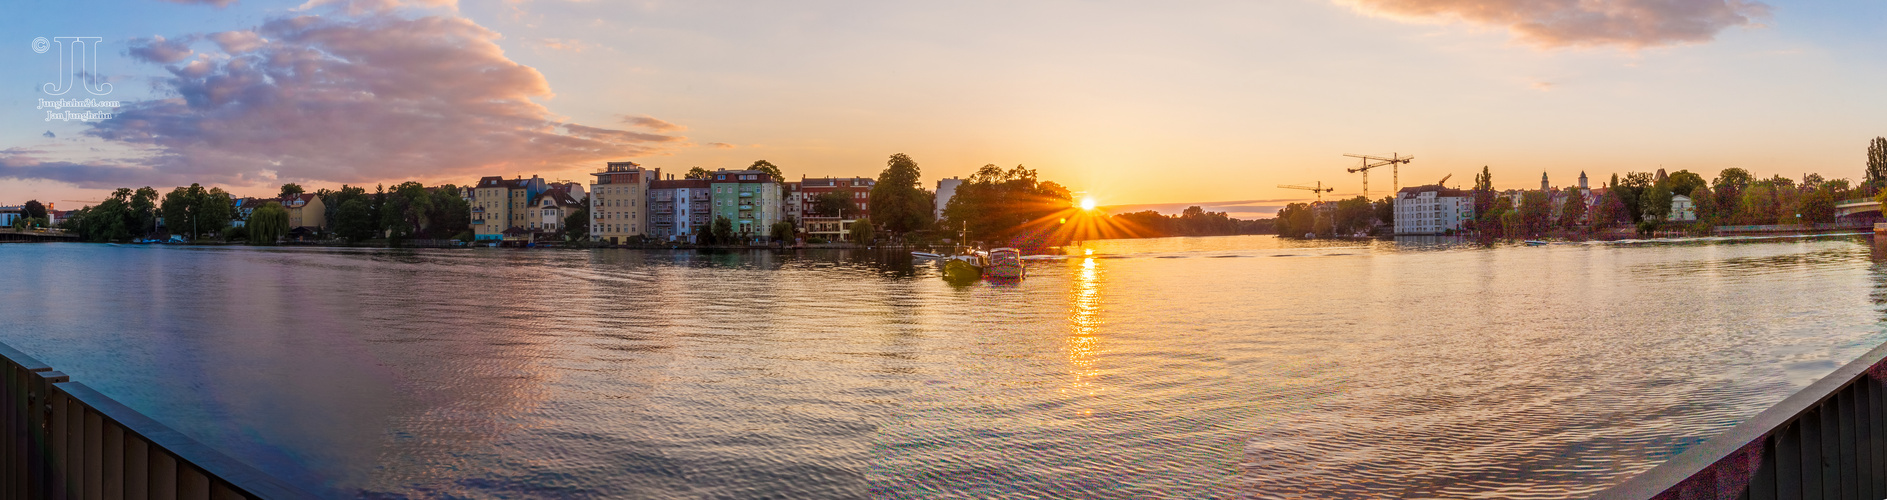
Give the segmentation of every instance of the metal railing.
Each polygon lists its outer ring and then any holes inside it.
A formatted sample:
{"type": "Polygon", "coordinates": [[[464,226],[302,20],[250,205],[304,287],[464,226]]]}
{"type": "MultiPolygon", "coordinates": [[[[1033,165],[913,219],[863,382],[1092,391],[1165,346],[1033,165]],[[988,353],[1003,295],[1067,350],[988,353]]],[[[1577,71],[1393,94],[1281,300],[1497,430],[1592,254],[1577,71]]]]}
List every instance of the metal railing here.
{"type": "Polygon", "coordinates": [[[0,343],[0,451],[0,500],[67,499],[296,499],[315,498],[208,447],[109,398],[13,348],[0,343]]]}
{"type": "Polygon", "coordinates": [[[1887,385],[1886,344],[1869,352],[1758,415],[1640,475],[1594,496],[1599,499],[1750,499],[1887,498],[1887,385]]]}

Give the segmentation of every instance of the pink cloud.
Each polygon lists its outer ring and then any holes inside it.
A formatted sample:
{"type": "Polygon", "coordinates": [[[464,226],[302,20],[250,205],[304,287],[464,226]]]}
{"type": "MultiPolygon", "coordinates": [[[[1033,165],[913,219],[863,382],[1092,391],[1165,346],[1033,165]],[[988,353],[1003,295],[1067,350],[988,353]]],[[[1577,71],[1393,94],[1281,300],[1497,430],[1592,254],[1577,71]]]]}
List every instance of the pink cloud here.
{"type": "Polygon", "coordinates": [[[204,182],[246,185],[283,180],[359,183],[416,178],[473,177],[490,173],[577,168],[607,160],[653,155],[687,145],[686,137],[602,128],[567,122],[531,99],[552,95],[542,73],[508,59],[495,41],[500,35],[468,20],[455,17],[399,18],[379,15],[360,19],[301,16],[270,21],[253,31],[220,33],[209,37],[235,52],[226,58],[201,58],[182,66],[169,66],[172,76],[162,84],[179,97],[127,103],[114,119],[93,123],[86,135],[151,150],[152,155],[98,165],[77,165],[20,157],[0,158],[0,177],[52,179],[78,183],[204,182]]]}
{"type": "Polygon", "coordinates": [[[1616,46],[1636,48],[1711,41],[1719,32],[1732,27],[1751,26],[1770,15],[1770,6],[1759,2],[1742,0],[1335,0],[1364,12],[1400,18],[1454,20],[1508,29],[1523,41],[1545,47],[1588,46],[1616,46]]]}
{"type": "Polygon", "coordinates": [[[130,41],[127,55],[138,60],[159,64],[167,64],[179,61],[189,57],[193,52],[190,46],[195,40],[194,36],[173,40],[169,40],[162,36],[156,36],[146,39],[134,39],[130,41]]]}
{"type": "Polygon", "coordinates": [[[628,115],[620,115],[624,124],[648,129],[659,132],[670,132],[686,130],[687,127],[649,116],[645,115],[634,116],[628,115]]]}
{"type": "Polygon", "coordinates": [[[720,142],[713,142],[705,144],[708,146],[719,149],[732,149],[738,147],[738,146],[732,144],[720,142]]]}

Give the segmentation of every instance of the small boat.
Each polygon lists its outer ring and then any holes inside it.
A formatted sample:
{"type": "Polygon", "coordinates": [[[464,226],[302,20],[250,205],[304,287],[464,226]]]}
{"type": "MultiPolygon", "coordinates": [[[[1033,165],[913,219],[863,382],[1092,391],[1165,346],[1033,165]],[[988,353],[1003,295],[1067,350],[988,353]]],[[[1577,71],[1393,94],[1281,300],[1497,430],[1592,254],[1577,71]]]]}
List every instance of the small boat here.
{"type": "Polygon", "coordinates": [[[976,281],[982,277],[985,259],[981,254],[968,254],[949,257],[944,261],[943,272],[944,279],[956,283],[967,283],[976,281]]]}
{"type": "Polygon", "coordinates": [[[933,253],[923,252],[914,252],[916,251],[910,253],[914,258],[927,259],[939,259],[945,257],[942,255],[933,253]]]}
{"type": "Polygon", "coordinates": [[[1528,246],[1542,246],[1550,244],[1546,241],[1532,240],[1527,240],[1523,242],[1528,246]]]}
{"type": "Polygon", "coordinates": [[[1025,271],[1021,253],[1019,249],[1006,247],[993,249],[988,252],[987,262],[983,270],[984,275],[992,278],[1019,279],[1024,277],[1025,271]]]}

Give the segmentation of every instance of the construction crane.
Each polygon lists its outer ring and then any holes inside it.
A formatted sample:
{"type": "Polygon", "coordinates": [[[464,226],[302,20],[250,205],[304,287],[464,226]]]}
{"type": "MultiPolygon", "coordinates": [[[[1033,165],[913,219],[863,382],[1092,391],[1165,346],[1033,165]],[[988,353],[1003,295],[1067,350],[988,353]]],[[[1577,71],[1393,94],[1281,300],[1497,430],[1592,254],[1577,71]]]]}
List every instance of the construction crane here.
{"type": "Polygon", "coordinates": [[[1401,157],[1397,153],[1387,158],[1365,155],[1346,154],[1342,156],[1362,159],[1360,167],[1348,169],[1351,174],[1361,172],[1363,176],[1363,195],[1367,199],[1369,195],[1368,182],[1368,170],[1385,166],[1391,166],[1394,190],[1399,190],[1399,165],[1409,163],[1414,157],[1401,157]]]}
{"type": "Polygon", "coordinates": [[[1330,192],[1334,190],[1334,187],[1324,187],[1319,180],[1315,186],[1289,185],[1278,185],[1279,188],[1306,190],[1312,191],[1317,194],[1318,201],[1321,203],[1321,194],[1325,192],[1330,192]]]}
{"type": "Polygon", "coordinates": [[[1452,177],[1452,172],[1440,180],[1436,185],[1439,187],[1445,187],[1445,182],[1452,177]]]}

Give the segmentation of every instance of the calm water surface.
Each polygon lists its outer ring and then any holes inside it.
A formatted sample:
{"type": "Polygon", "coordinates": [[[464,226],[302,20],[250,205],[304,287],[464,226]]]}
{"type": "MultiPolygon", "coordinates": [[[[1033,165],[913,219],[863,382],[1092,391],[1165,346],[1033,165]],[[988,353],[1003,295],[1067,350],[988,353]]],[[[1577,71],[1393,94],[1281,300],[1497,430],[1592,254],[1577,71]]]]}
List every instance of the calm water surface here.
{"type": "Polygon", "coordinates": [[[1477,248],[1436,241],[1301,244],[1262,236],[1090,242],[1095,255],[1035,264],[1020,284],[954,287],[896,253],[830,252],[800,254],[507,250],[367,251],[36,244],[2,245],[1,340],[206,443],[325,496],[340,498],[1123,498],[1560,498],[1585,497],[1744,420],[1886,339],[1887,255],[1866,236],[1477,248]]]}

